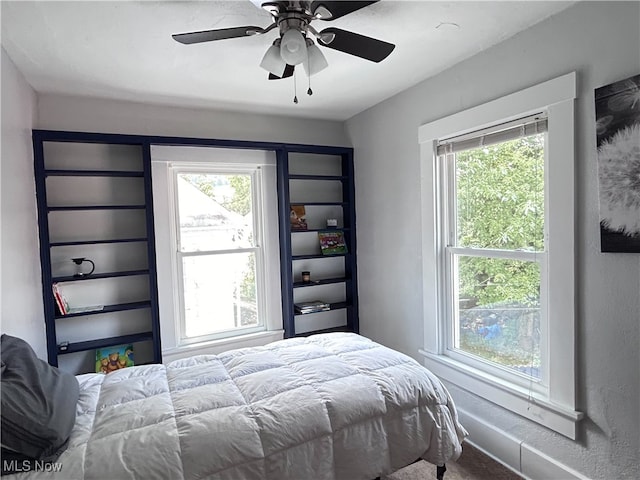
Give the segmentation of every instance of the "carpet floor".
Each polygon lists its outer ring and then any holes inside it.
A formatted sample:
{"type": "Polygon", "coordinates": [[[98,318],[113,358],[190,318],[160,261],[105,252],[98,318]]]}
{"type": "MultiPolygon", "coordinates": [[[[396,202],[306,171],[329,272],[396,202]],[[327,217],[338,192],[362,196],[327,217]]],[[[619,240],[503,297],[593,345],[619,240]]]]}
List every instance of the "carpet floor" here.
{"type": "MultiPolygon", "coordinates": [[[[462,454],[458,460],[454,462],[450,462],[445,465],[447,469],[443,480],[521,480],[523,478],[498,462],[489,457],[476,448],[465,442],[463,445],[463,450],[462,454]]],[[[436,467],[433,465],[424,461],[419,461],[393,473],[383,478],[382,480],[436,480],[436,467]]]]}

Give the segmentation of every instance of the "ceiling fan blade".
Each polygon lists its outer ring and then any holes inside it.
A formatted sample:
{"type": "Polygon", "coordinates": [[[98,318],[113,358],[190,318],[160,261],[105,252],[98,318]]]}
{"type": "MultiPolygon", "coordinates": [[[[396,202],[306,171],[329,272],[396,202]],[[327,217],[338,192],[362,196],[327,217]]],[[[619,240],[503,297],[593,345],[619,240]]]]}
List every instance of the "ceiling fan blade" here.
{"type": "Polygon", "coordinates": [[[184,44],[192,44],[219,40],[249,36],[264,32],[263,27],[251,26],[241,26],[243,27],[238,27],[192,32],[177,34],[173,34],[172,38],[178,42],[184,44]]]}
{"type": "Polygon", "coordinates": [[[282,77],[280,77],[271,73],[269,75],[269,80],[276,80],[290,77],[292,76],[294,72],[295,67],[296,66],[287,64],[283,73],[282,77]]]}
{"type": "Polygon", "coordinates": [[[318,19],[330,21],[341,17],[377,2],[380,0],[368,1],[328,1],[320,0],[311,2],[311,6],[310,10],[314,16],[318,13],[318,19]],[[321,6],[324,10],[318,10],[321,6]]]}
{"type": "Polygon", "coordinates": [[[377,63],[385,59],[394,50],[395,45],[390,43],[337,28],[328,28],[321,31],[318,38],[318,43],[323,46],[366,59],[377,63]],[[322,39],[333,36],[333,39],[328,43],[322,39]]]}

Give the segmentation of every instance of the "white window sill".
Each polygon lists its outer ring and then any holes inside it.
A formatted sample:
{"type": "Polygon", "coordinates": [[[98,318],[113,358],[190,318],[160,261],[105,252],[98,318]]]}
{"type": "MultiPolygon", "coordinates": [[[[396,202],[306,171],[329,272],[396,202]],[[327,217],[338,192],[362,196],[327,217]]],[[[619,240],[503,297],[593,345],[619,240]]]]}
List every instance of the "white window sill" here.
{"type": "Polygon", "coordinates": [[[557,404],[545,398],[522,387],[470,367],[443,355],[436,355],[421,349],[419,353],[425,357],[424,363],[427,368],[440,378],[539,424],[575,440],[577,435],[577,423],[583,418],[584,414],[562,405],[557,404]]]}
{"type": "Polygon", "coordinates": [[[230,337],[176,347],[163,350],[163,363],[167,363],[178,359],[196,355],[211,354],[216,354],[233,349],[248,347],[260,346],[275,341],[283,339],[284,330],[273,330],[230,337]]]}

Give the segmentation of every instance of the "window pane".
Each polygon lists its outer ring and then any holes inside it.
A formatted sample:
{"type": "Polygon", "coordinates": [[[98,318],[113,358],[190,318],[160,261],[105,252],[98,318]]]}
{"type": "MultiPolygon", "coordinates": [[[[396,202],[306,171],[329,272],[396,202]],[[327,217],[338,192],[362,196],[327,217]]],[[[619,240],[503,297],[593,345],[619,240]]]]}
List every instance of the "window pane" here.
{"type": "Polygon", "coordinates": [[[500,249],[520,249],[543,250],[544,208],[544,135],[539,134],[487,147],[464,151],[455,155],[456,192],[457,246],[500,249]]]}
{"type": "Polygon", "coordinates": [[[241,328],[259,326],[260,322],[257,313],[257,305],[255,267],[255,254],[251,252],[183,257],[183,270],[185,314],[185,336],[192,337],[241,328]]]}
{"type": "Polygon", "coordinates": [[[479,257],[457,256],[457,289],[458,293],[455,332],[455,347],[463,351],[536,378],[540,378],[540,271],[538,262],[531,262],[479,257]]]}
{"type": "Polygon", "coordinates": [[[182,252],[197,251],[207,251],[251,247],[254,243],[252,215],[252,187],[250,175],[236,174],[192,174],[178,174],[177,182],[180,231],[180,246],[182,252]]]}

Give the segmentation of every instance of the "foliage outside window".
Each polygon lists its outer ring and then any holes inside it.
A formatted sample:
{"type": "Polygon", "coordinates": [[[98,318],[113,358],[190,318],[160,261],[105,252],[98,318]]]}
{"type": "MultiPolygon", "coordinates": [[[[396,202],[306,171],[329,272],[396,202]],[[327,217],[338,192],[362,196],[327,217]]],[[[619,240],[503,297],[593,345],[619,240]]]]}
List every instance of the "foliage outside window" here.
{"type": "Polygon", "coordinates": [[[541,263],[544,259],[544,152],[545,134],[537,134],[478,148],[466,149],[440,158],[446,162],[451,190],[447,214],[450,227],[446,260],[450,281],[450,346],[453,350],[537,380],[542,378],[541,347],[544,340],[541,334],[541,263]]]}
{"type": "MultiPolygon", "coordinates": [[[[446,214],[448,233],[445,257],[450,325],[447,343],[454,353],[468,355],[502,369],[537,381],[542,379],[543,369],[541,350],[544,346],[541,302],[542,288],[542,263],[545,259],[544,230],[544,150],[546,137],[544,133],[527,134],[523,126],[489,133],[490,143],[485,145],[485,133],[457,143],[441,147],[439,161],[443,163],[444,181],[449,187],[446,214]]],[[[547,124],[534,119],[535,130],[547,124]]]]}

